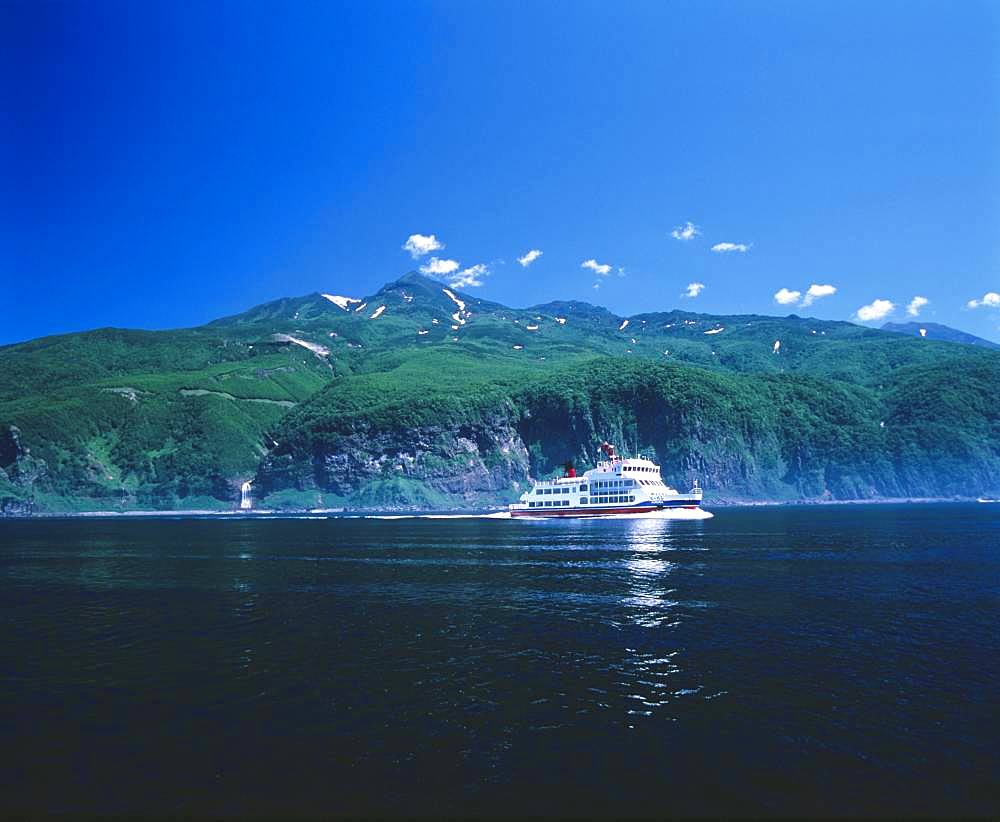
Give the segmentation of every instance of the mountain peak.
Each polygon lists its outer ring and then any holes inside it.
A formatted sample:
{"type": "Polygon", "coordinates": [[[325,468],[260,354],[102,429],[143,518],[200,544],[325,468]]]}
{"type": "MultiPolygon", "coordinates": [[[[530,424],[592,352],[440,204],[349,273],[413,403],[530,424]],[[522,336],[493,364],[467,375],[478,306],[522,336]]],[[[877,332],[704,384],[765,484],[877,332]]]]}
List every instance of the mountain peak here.
{"type": "Polygon", "coordinates": [[[386,284],[383,289],[398,285],[417,285],[430,288],[440,288],[444,285],[441,281],[423,274],[415,270],[410,270],[395,281],[391,283],[386,284]]]}

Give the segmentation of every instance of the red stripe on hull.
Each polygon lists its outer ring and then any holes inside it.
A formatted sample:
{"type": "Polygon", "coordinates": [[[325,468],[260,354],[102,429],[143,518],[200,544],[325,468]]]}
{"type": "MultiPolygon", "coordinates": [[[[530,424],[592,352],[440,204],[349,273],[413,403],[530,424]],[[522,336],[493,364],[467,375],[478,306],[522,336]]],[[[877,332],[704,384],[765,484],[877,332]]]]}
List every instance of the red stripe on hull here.
{"type": "MultiPolygon", "coordinates": [[[[653,513],[666,510],[671,510],[671,507],[655,507],[646,506],[642,507],[634,507],[610,509],[576,509],[563,511],[557,510],[509,511],[511,518],[524,517],[542,518],[547,517],[593,517],[616,514],[647,513],[653,513]]],[[[696,510],[699,506],[693,505],[691,506],[672,506],[673,509],[682,507],[689,510],[696,510]]]]}

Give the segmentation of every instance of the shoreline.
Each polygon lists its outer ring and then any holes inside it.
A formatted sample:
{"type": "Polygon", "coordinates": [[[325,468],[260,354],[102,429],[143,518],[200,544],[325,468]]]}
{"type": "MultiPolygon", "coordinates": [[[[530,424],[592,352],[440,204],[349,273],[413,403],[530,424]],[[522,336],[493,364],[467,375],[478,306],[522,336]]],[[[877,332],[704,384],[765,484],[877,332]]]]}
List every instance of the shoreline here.
{"type": "MultiPolygon", "coordinates": [[[[506,507],[495,506],[475,509],[435,509],[431,510],[394,508],[378,509],[361,508],[357,509],[334,508],[314,509],[243,509],[231,510],[195,509],[116,511],[46,512],[0,516],[1,520],[69,519],[124,519],[181,518],[257,519],[272,518],[361,518],[391,515],[411,515],[444,514],[478,516],[505,511],[506,507]]],[[[969,504],[979,502],[979,498],[920,498],[903,497],[893,498],[830,500],[725,500],[711,501],[704,506],[707,510],[725,508],[881,505],[969,504]]],[[[980,504],[997,504],[993,499],[980,504]]]]}

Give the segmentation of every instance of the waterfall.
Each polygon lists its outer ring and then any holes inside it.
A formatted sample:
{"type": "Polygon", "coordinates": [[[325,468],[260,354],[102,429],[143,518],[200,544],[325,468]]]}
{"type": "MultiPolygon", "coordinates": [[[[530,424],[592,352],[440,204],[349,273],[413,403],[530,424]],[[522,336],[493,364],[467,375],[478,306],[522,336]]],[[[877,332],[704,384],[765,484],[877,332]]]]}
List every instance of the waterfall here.
{"type": "Polygon", "coordinates": [[[241,489],[241,494],[240,509],[247,510],[252,508],[251,483],[252,482],[248,481],[242,484],[241,489]]]}

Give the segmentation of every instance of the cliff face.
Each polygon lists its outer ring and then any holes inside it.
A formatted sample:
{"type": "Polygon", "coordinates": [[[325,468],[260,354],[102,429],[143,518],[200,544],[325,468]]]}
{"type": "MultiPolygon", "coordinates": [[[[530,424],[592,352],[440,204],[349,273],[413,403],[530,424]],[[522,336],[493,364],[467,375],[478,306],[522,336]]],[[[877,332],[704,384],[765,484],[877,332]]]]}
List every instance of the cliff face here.
{"type": "Polygon", "coordinates": [[[288,488],[298,492],[320,492],[357,507],[459,507],[508,500],[512,490],[523,488],[528,476],[528,455],[507,408],[501,407],[477,420],[456,426],[427,424],[411,428],[377,430],[363,424],[313,443],[308,449],[272,453],[263,459],[253,486],[262,497],[288,488]]]}
{"type": "Polygon", "coordinates": [[[32,513],[34,506],[35,484],[46,475],[47,469],[45,462],[32,457],[29,450],[22,444],[20,430],[15,426],[8,426],[0,432],[0,516],[20,516],[32,513]]]}

